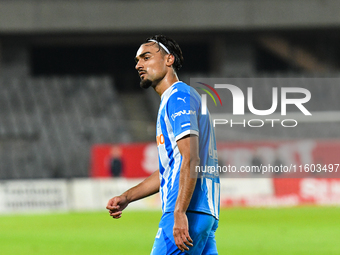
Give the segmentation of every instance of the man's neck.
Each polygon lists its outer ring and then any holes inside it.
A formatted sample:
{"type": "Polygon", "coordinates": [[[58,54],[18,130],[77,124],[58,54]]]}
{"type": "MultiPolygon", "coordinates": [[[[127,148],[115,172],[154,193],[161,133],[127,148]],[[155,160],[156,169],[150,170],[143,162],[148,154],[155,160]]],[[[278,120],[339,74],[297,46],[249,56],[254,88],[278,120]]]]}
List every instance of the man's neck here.
{"type": "Polygon", "coordinates": [[[154,88],[155,90],[159,95],[161,97],[164,92],[171,86],[175,83],[179,81],[179,80],[176,73],[173,73],[173,74],[165,76],[154,88]]]}

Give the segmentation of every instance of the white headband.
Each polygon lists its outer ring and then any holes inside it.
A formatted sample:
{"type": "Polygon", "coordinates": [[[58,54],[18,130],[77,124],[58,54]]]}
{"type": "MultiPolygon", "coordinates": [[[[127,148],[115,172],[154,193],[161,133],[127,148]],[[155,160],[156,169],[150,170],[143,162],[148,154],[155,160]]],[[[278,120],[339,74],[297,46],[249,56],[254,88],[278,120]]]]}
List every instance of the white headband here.
{"type": "Polygon", "coordinates": [[[169,50],[165,47],[165,45],[160,42],[157,41],[153,39],[151,39],[147,41],[158,43],[156,44],[158,44],[165,50],[167,54],[171,54],[169,50]]]}

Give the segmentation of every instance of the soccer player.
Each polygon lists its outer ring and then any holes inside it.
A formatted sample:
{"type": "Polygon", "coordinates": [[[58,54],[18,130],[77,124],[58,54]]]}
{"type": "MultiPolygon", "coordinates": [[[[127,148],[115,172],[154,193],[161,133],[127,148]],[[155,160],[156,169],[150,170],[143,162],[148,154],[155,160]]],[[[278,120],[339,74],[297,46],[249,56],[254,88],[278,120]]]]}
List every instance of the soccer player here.
{"type": "Polygon", "coordinates": [[[209,166],[217,167],[217,156],[215,136],[209,114],[201,114],[201,99],[199,94],[192,88],[179,80],[176,72],[181,68],[183,61],[182,51],[179,46],[174,40],[162,35],[157,35],[147,39],[140,47],[135,57],[137,70],[141,80],[140,86],[146,89],[151,86],[159,95],[161,99],[158,115],[156,136],[159,158],[159,169],[141,183],[125,192],[121,195],[110,199],[106,207],[113,218],[120,218],[124,209],[132,202],[159,192],[162,203],[162,215],[157,232],[151,254],[159,255],[166,254],[217,254],[215,234],[218,225],[219,209],[219,187],[220,183],[218,173],[209,171],[196,171],[196,166],[201,169],[205,169],[209,166]]]}

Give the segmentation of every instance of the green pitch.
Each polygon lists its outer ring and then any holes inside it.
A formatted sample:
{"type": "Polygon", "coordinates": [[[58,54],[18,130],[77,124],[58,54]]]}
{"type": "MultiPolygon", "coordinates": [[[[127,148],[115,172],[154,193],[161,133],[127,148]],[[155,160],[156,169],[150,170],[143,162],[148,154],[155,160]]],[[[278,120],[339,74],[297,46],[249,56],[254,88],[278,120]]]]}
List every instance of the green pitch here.
{"type": "MultiPolygon", "coordinates": [[[[94,213],[73,213],[61,214],[0,216],[0,253],[4,255],[28,255],[32,254],[55,255],[93,255],[104,254],[133,255],[148,254],[151,250],[154,238],[158,229],[158,222],[161,216],[160,212],[144,211],[126,211],[120,220],[112,220],[106,212],[94,213]]],[[[294,255],[312,255],[316,254],[325,255],[340,254],[340,208],[334,207],[299,207],[301,208],[267,209],[230,209],[221,211],[220,224],[216,236],[219,254],[225,254],[294,255]]]]}

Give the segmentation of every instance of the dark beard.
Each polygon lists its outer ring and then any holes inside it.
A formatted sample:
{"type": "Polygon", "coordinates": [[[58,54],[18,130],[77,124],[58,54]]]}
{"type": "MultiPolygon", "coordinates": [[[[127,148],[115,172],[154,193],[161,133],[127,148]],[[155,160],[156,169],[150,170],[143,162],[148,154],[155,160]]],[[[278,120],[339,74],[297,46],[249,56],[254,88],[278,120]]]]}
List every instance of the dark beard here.
{"type": "Polygon", "coordinates": [[[148,89],[152,84],[152,81],[148,79],[143,79],[142,81],[141,79],[140,86],[140,87],[144,89],[148,89]]]}

